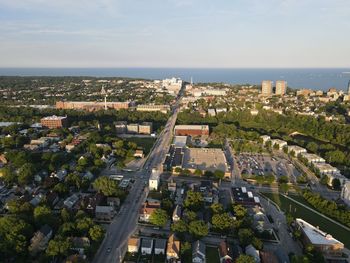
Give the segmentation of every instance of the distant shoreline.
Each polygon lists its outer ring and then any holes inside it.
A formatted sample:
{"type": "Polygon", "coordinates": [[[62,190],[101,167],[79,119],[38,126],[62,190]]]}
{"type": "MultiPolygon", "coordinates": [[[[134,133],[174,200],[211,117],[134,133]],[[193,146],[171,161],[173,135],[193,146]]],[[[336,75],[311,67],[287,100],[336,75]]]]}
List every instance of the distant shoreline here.
{"type": "Polygon", "coordinates": [[[309,88],[309,89],[327,91],[329,88],[334,87],[340,90],[347,90],[347,84],[350,79],[350,68],[148,68],[133,68],[0,68],[0,76],[8,76],[57,77],[68,76],[77,77],[97,77],[101,78],[106,77],[134,78],[149,79],[162,79],[174,76],[190,82],[192,76],[194,83],[203,82],[209,83],[212,82],[219,82],[231,84],[244,84],[259,85],[262,80],[287,80],[288,86],[294,89],[309,88]]]}

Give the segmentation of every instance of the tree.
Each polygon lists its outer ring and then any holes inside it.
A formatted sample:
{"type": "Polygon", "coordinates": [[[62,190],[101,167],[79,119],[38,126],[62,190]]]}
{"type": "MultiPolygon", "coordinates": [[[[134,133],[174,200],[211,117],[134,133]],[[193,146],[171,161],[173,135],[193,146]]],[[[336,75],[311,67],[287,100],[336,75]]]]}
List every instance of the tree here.
{"type": "Polygon", "coordinates": [[[241,205],[237,204],[233,204],[233,208],[234,214],[237,218],[242,219],[247,215],[247,209],[241,205]]]}
{"type": "Polygon", "coordinates": [[[238,234],[239,241],[242,246],[244,247],[252,243],[252,242],[254,235],[251,229],[245,228],[241,228],[243,229],[239,229],[238,234]]]}
{"type": "Polygon", "coordinates": [[[194,175],[198,176],[202,176],[203,174],[202,170],[198,169],[197,169],[194,171],[194,175]]]}
{"type": "Polygon", "coordinates": [[[201,238],[208,235],[208,227],[206,223],[204,221],[200,220],[196,220],[189,223],[189,225],[188,230],[189,228],[189,233],[196,238],[200,239],[201,238]]]}
{"type": "Polygon", "coordinates": [[[49,242],[47,247],[46,252],[47,255],[52,257],[61,256],[67,256],[69,252],[71,245],[68,238],[66,238],[59,236],[55,235],[57,236],[49,242]]]}
{"type": "Polygon", "coordinates": [[[33,213],[34,217],[34,222],[35,220],[36,225],[41,226],[46,224],[51,225],[52,225],[55,220],[55,219],[50,208],[44,205],[43,206],[39,206],[35,208],[33,213]]]}
{"type": "Polygon", "coordinates": [[[187,209],[184,211],[184,214],[187,222],[190,222],[195,220],[197,216],[196,213],[187,209]]]}
{"type": "Polygon", "coordinates": [[[13,216],[7,216],[5,217],[0,217],[0,250],[1,260],[9,259],[14,257],[16,255],[25,255],[26,253],[29,239],[32,235],[33,232],[31,226],[24,221],[13,216]]]}
{"type": "Polygon", "coordinates": [[[186,233],[188,230],[188,226],[184,220],[180,219],[179,221],[175,222],[171,225],[171,230],[176,233],[181,235],[182,234],[186,233]]]}
{"type": "Polygon", "coordinates": [[[63,183],[59,183],[54,186],[53,191],[57,193],[60,197],[64,197],[67,193],[68,195],[69,190],[67,185],[63,183]]]}
{"type": "Polygon", "coordinates": [[[218,179],[223,179],[225,175],[225,173],[224,172],[220,170],[216,170],[214,173],[214,177],[218,179]]]}
{"type": "Polygon", "coordinates": [[[187,256],[191,256],[191,243],[186,241],[181,244],[180,253],[183,257],[187,256]]]}
{"type": "Polygon", "coordinates": [[[255,259],[251,256],[243,254],[241,254],[236,260],[235,262],[238,263],[255,263],[255,259]]]}
{"type": "Polygon", "coordinates": [[[104,236],[104,232],[103,228],[99,225],[96,225],[92,226],[89,230],[89,235],[92,240],[97,242],[102,240],[104,236]]]}
{"type": "Polygon", "coordinates": [[[190,190],[190,191],[187,192],[186,199],[185,197],[184,204],[185,208],[188,208],[192,210],[197,211],[201,209],[203,205],[203,197],[201,193],[190,190]]]}
{"type": "Polygon", "coordinates": [[[157,226],[164,227],[166,224],[168,220],[168,216],[166,211],[162,209],[156,209],[150,216],[150,222],[155,225],[157,226]]]}
{"type": "Polygon", "coordinates": [[[12,185],[10,184],[16,183],[17,179],[16,175],[9,165],[8,165],[5,167],[0,169],[0,174],[2,174],[2,178],[5,182],[8,185],[12,185]]]}
{"type": "Polygon", "coordinates": [[[84,218],[77,219],[76,224],[76,229],[83,235],[84,235],[88,232],[90,228],[94,226],[94,223],[92,219],[88,217],[82,217],[84,218]]]}
{"type": "Polygon", "coordinates": [[[284,193],[287,193],[289,189],[289,185],[286,183],[282,183],[279,187],[280,191],[284,193]]]}
{"type": "Polygon", "coordinates": [[[161,208],[165,210],[165,212],[166,210],[168,214],[171,215],[173,211],[173,206],[174,206],[172,201],[170,200],[172,199],[166,198],[162,200],[161,204],[161,208]]]}
{"type": "Polygon", "coordinates": [[[182,173],[182,168],[178,167],[177,167],[174,169],[175,173],[182,173]]]}
{"type": "Polygon", "coordinates": [[[289,176],[283,176],[279,177],[278,181],[280,184],[287,183],[289,182],[288,177],[289,176]]]}
{"type": "Polygon", "coordinates": [[[209,178],[214,176],[213,172],[209,171],[205,171],[204,174],[204,176],[209,178]]]}
{"type": "Polygon", "coordinates": [[[223,205],[219,203],[215,203],[210,206],[212,207],[210,207],[213,214],[219,214],[223,212],[224,211],[223,206],[223,205]]]}
{"type": "Polygon", "coordinates": [[[18,176],[18,180],[19,184],[24,185],[29,184],[34,178],[35,169],[34,165],[30,163],[26,163],[19,169],[18,176]]]}
{"type": "Polygon", "coordinates": [[[93,184],[94,188],[103,193],[104,195],[109,196],[119,196],[121,195],[121,191],[118,186],[116,181],[107,177],[108,176],[101,176],[95,180],[93,184]]]}
{"type": "Polygon", "coordinates": [[[224,232],[229,231],[233,228],[234,223],[234,219],[231,217],[230,217],[228,213],[223,213],[221,214],[215,214],[212,218],[212,222],[214,229],[215,229],[220,232],[224,232]]]}

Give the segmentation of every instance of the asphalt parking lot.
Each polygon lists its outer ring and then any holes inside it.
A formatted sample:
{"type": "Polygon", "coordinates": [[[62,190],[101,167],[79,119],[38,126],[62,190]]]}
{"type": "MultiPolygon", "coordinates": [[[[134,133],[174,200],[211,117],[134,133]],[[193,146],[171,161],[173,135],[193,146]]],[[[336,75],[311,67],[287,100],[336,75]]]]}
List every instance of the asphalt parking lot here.
{"type": "Polygon", "coordinates": [[[282,176],[287,176],[291,182],[295,182],[297,177],[300,176],[300,173],[290,161],[276,157],[266,156],[268,155],[254,154],[240,154],[235,156],[237,164],[241,174],[245,174],[258,176],[262,176],[268,174],[273,174],[277,179],[282,176]]]}

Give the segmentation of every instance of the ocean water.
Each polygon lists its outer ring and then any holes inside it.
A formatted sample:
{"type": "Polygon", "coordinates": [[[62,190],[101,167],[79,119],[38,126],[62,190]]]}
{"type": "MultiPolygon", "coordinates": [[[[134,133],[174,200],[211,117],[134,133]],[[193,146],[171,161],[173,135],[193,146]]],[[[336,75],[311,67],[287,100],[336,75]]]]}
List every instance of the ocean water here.
{"type": "Polygon", "coordinates": [[[321,90],[325,91],[332,87],[343,90],[347,90],[347,86],[350,79],[350,68],[284,68],[276,69],[248,68],[241,69],[235,68],[230,69],[210,68],[0,68],[0,76],[83,76],[106,77],[124,77],[154,79],[162,79],[170,77],[178,77],[189,82],[192,76],[194,83],[203,82],[219,82],[235,84],[260,84],[262,80],[286,80],[290,88],[308,88],[316,90],[321,90]]]}

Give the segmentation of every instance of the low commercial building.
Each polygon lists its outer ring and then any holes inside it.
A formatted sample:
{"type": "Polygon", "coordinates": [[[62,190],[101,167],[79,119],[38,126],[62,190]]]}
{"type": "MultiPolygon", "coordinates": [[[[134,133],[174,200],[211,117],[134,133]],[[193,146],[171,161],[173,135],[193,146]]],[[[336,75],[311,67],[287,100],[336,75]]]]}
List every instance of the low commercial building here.
{"type": "Polygon", "coordinates": [[[160,171],[156,169],[152,169],[152,171],[151,175],[149,179],[149,190],[158,190],[160,180],[160,176],[161,172],[160,171]]]}
{"type": "Polygon", "coordinates": [[[67,109],[84,110],[93,111],[102,110],[106,107],[109,109],[114,109],[118,110],[123,109],[127,109],[131,106],[131,102],[98,102],[78,101],[57,101],[56,104],[56,109],[67,109]]]}
{"type": "Polygon", "coordinates": [[[185,147],[187,145],[188,137],[186,136],[175,136],[173,141],[173,145],[176,147],[185,147]]]}
{"type": "Polygon", "coordinates": [[[275,145],[277,145],[279,150],[283,149],[283,147],[287,146],[287,142],[279,139],[273,139],[272,141],[271,139],[271,144],[274,148],[275,145]]]}
{"type": "Polygon", "coordinates": [[[335,167],[327,163],[315,163],[314,165],[316,169],[321,173],[319,174],[330,175],[335,175],[340,174],[340,171],[335,167]]]}
{"type": "Polygon", "coordinates": [[[52,129],[59,128],[68,127],[68,121],[67,116],[58,116],[52,115],[54,116],[50,116],[42,118],[41,121],[40,120],[42,126],[47,128],[52,129]]]}
{"type": "Polygon", "coordinates": [[[192,137],[199,136],[209,136],[209,126],[207,125],[176,125],[174,129],[174,134],[177,136],[194,136],[192,137]]]}
{"type": "Polygon", "coordinates": [[[310,244],[316,249],[322,253],[326,256],[334,257],[338,257],[342,256],[343,250],[345,245],[339,241],[335,239],[329,234],[325,233],[318,228],[299,218],[297,218],[296,221],[297,228],[302,232],[303,242],[306,246],[310,244]]]}
{"type": "Polygon", "coordinates": [[[296,145],[290,145],[292,146],[288,146],[288,153],[290,153],[294,152],[294,155],[297,156],[302,153],[306,153],[307,151],[306,149],[296,145]]]}
{"type": "Polygon", "coordinates": [[[116,122],[115,125],[116,133],[118,134],[122,134],[126,133],[127,127],[127,122],[125,121],[118,121],[120,122],[116,122]]]}
{"type": "Polygon", "coordinates": [[[127,124],[126,130],[127,128],[127,133],[135,134],[139,133],[139,125],[137,124],[127,124]]]}
{"type": "Polygon", "coordinates": [[[245,206],[249,207],[260,206],[260,200],[258,196],[254,196],[254,194],[250,191],[248,191],[246,187],[234,187],[233,189],[232,187],[232,192],[233,198],[235,203],[245,206]]]}
{"type": "Polygon", "coordinates": [[[307,153],[301,153],[300,155],[301,157],[306,159],[308,163],[324,163],[325,161],[326,160],[321,157],[315,154],[307,153]]]}
{"type": "Polygon", "coordinates": [[[259,137],[261,138],[261,139],[264,145],[265,145],[267,141],[271,140],[271,137],[267,135],[263,135],[259,137]]]}
{"type": "Polygon", "coordinates": [[[225,173],[225,176],[230,176],[230,171],[229,173],[227,161],[224,153],[222,149],[208,148],[186,148],[184,151],[184,156],[183,161],[182,168],[189,169],[192,173],[197,169],[204,171],[208,171],[215,172],[217,169],[225,173]]]}
{"type": "Polygon", "coordinates": [[[151,112],[158,111],[164,113],[166,113],[170,111],[170,106],[168,105],[154,105],[150,104],[148,105],[138,105],[136,108],[137,111],[147,111],[151,112]]]}
{"type": "Polygon", "coordinates": [[[163,164],[163,169],[167,171],[171,171],[174,168],[179,167],[181,168],[183,163],[184,153],[184,148],[182,147],[177,147],[173,145],[171,146],[170,147],[169,151],[167,154],[165,160],[163,164]]]}
{"type": "Polygon", "coordinates": [[[139,129],[138,127],[139,131],[137,131],[141,134],[151,134],[152,132],[152,123],[150,122],[144,122],[140,124],[139,125],[139,129]]]}

